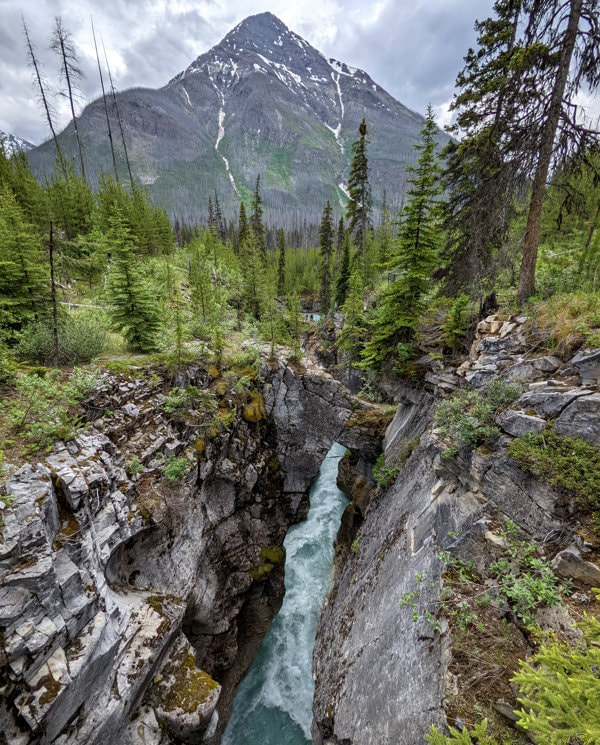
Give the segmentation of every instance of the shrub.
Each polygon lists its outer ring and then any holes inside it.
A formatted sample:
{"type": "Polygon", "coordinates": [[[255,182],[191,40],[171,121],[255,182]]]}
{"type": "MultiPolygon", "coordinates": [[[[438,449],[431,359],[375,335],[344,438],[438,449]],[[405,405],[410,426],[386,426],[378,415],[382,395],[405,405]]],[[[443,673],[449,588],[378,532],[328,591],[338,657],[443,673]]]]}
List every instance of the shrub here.
{"type": "Polygon", "coordinates": [[[126,466],[126,472],[130,477],[134,477],[140,474],[145,470],[143,465],[140,461],[138,456],[135,455],[127,461],[126,466]]]}
{"type": "Polygon", "coordinates": [[[561,436],[550,429],[536,435],[529,433],[511,442],[509,446],[509,452],[523,470],[527,471],[558,489],[562,489],[574,495],[580,504],[585,508],[596,509],[600,508],[600,449],[592,444],[579,438],[561,436]]]}
{"type": "Polygon", "coordinates": [[[466,295],[461,293],[454,301],[444,321],[441,326],[442,334],[442,339],[445,345],[453,350],[459,349],[464,343],[467,337],[471,315],[470,308],[470,298],[466,295]]]}
{"type": "Polygon", "coordinates": [[[162,470],[162,474],[167,481],[172,484],[175,484],[181,481],[184,477],[187,471],[189,463],[185,457],[177,457],[173,456],[167,460],[162,470]]]}
{"type": "Polygon", "coordinates": [[[6,386],[14,383],[16,372],[16,364],[8,357],[4,351],[0,348],[0,386],[6,386]]]}
{"type": "Polygon", "coordinates": [[[429,732],[425,737],[426,742],[430,745],[498,745],[497,741],[490,736],[487,731],[488,721],[485,719],[470,732],[466,729],[460,730],[450,727],[448,735],[441,733],[436,727],[432,726],[429,732]]]}
{"type": "Polygon", "coordinates": [[[397,456],[386,464],[385,453],[381,453],[373,467],[373,477],[375,481],[380,488],[386,488],[395,481],[400,471],[418,444],[418,440],[413,440],[406,443],[401,449],[397,456]]]}
{"type": "Polygon", "coordinates": [[[518,724],[537,742],[564,745],[577,742],[583,745],[594,745],[600,742],[600,719],[599,715],[600,689],[600,621],[585,614],[583,622],[576,625],[583,633],[583,643],[575,647],[553,641],[542,646],[529,663],[521,661],[520,670],[512,679],[520,688],[521,695],[518,699],[522,707],[518,713],[518,724]]]}
{"type": "MultiPolygon", "coordinates": [[[[103,352],[107,337],[106,331],[101,322],[98,318],[86,313],[70,313],[61,317],[58,328],[59,346],[59,352],[58,363],[62,365],[74,365],[89,362],[103,352]]],[[[17,348],[17,353],[22,359],[48,364],[53,361],[54,353],[54,343],[51,325],[47,322],[38,322],[27,326],[22,335],[17,348]]]]}
{"type": "Polygon", "coordinates": [[[495,414],[518,398],[521,392],[521,385],[511,384],[499,380],[491,382],[487,390],[460,390],[451,397],[438,405],[435,415],[435,425],[449,441],[453,450],[463,447],[471,449],[498,435],[500,431],[494,422],[495,414]]]}

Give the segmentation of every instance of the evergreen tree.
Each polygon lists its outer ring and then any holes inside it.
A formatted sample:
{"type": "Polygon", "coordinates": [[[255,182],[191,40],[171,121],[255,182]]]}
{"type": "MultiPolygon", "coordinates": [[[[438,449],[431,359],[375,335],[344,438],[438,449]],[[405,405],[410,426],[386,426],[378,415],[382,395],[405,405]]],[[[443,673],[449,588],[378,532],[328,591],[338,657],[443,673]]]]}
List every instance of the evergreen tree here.
{"type": "Polygon", "coordinates": [[[252,201],[252,214],[250,220],[250,224],[254,234],[254,239],[259,252],[266,262],[266,243],[265,230],[262,219],[263,212],[262,203],[262,198],[260,194],[260,175],[258,175],[252,201]]]}
{"type": "Polygon", "coordinates": [[[600,24],[598,20],[598,0],[548,0],[541,2],[531,1],[531,15],[538,11],[537,22],[529,35],[529,49],[538,51],[539,59],[535,67],[536,85],[528,87],[526,94],[537,93],[533,107],[529,101],[524,124],[529,131],[537,132],[535,144],[531,151],[534,162],[533,180],[523,247],[523,252],[518,291],[518,302],[522,305],[535,291],[535,276],[543,207],[549,171],[553,160],[564,160],[565,153],[574,149],[578,157],[586,157],[587,150],[592,144],[599,145],[600,135],[586,126],[585,122],[577,121],[576,96],[583,85],[593,93],[600,84],[600,24]]]}
{"type": "Polygon", "coordinates": [[[239,211],[238,232],[237,246],[237,250],[238,256],[242,245],[246,241],[248,233],[248,223],[247,219],[245,206],[243,202],[241,202],[239,211]]]}
{"type": "Polygon", "coordinates": [[[362,279],[357,265],[350,276],[348,295],[342,308],[345,319],[344,325],[337,341],[338,346],[347,356],[351,364],[359,361],[368,333],[367,325],[364,313],[362,279]]]}
{"type": "Polygon", "coordinates": [[[442,178],[448,195],[446,215],[445,275],[447,290],[453,293],[469,288],[472,295],[482,298],[484,278],[494,278],[497,270],[493,255],[506,240],[508,229],[515,212],[514,197],[523,186],[518,159],[502,150],[511,118],[506,106],[511,102],[509,94],[510,88],[517,88],[525,70],[516,61],[522,53],[522,46],[517,37],[522,0],[495,0],[494,16],[477,22],[478,46],[476,50],[470,49],[465,58],[465,66],[456,79],[457,93],[450,108],[456,112],[456,123],[450,128],[458,141],[450,142],[445,151],[446,167],[442,178]]]}
{"type": "Polygon", "coordinates": [[[250,226],[245,240],[240,251],[240,259],[244,280],[244,304],[247,311],[253,315],[255,319],[259,320],[266,304],[265,280],[265,270],[263,257],[255,236],[252,226],[250,226]]]}
{"type": "Polygon", "coordinates": [[[345,303],[349,288],[351,273],[351,260],[350,253],[351,249],[350,242],[350,237],[347,232],[344,238],[343,249],[338,274],[336,279],[335,294],[335,302],[338,308],[341,308],[345,303]]]}
{"type": "Polygon", "coordinates": [[[285,254],[286,250],[284,229],[280,228],[277,232],[278,263],[278,277],[277,290],[278,296],[282,297],[285,293],[285,254]]]}
{"type": "Polygon", "coordinates": [[[331,262],[333,250],[333,233],[332,210],[330,202],[328,200],[324,209],[320,226],[319,235],[320,265],[320,296],[321,312],[326,315],[329,310],[331,299],[331,262]]]}
{"type": "Polygon", "coordinates": [[[213,235],[217,235],[217,229],[214,210],[211,196],[209,194],[208,203],[208,227],[210,231],[213,235]]]}
{"type": "Polygon", "coordinates": [[[123,333],[129,347],[134,351],[147,352],[154,349],[156,337],[159,327],[159,321],[156,303],[144,280],[134,255],[135,243],[123,214],[116,206],[109,220],[109,228],[107,242],[112,259],[110,272],[107,285],[107,298],[111,307],[110,314],[113,327],[123,333]]]}
{"type": "Polygon", "coordinates": [[[365,366],[372,368],[380,367],[397,352],[404,357],[407,345],[412,342],[416,325],[423,311],[423,298],[430,287],[432,271],[436,262],[439,239],[439,197],[441,190],[439,183],[440,167],[436,153],[437,143],[437,130],[430,105],[426,120],[421,132],[421,142],[416,146],[419,156],[416,166],[411,169],[412,176],[409,180],[408,201],[402,214],[394,261],[399,276],[389,284],[380,297],[371,326],[372,334],[363,354],[365,366]]]}
{"type": "Polygon", "coordinates": [[[43,258],[41,242],[33,227],[26,221],[13,193],[6,185],[0,192],[0,341],[10,339],[39,313],[47,293],[47,276],[43,268],[47,265],[43,258]]]}
{"type": "Polygon", "coordinates": [[[350,197],[347,207],[346,217],[350,222],[349,231],[359,247],[364,258],[367,232],[371,225],[372,200],[368,172],[367,148],[368,144],[366,119],[363,118],[359,127],[359,139],[354,142],[352,146],[353,155],[348,183],[348,190],[350,197]]]}
{"type": "Polygon", "coordinates": [[[343,216],[340,216],[338,224],[337,234],[336,241],[336,256],[338,263],[341,256],[344,248],[344,244],[346,235],[343,216]]]}
{"type": "Polygon", "coordinates": [[[378,255],[378,267],[383,268],[387,268],[391,257],[392,243],[391,219],[389,207],[387,203],[387,196],[385,190],[384,192],[380,226],[377,233],[378,255]]]}
{"type": "Polygon", "coordinates": [[[221,243],[225,243],[226,239],[226,235],[225,226],[224,220],[221,208],[219,202],[216,190],[215,189],[214,198],[214,218],[216,230],[216,233],[221,243]]]}

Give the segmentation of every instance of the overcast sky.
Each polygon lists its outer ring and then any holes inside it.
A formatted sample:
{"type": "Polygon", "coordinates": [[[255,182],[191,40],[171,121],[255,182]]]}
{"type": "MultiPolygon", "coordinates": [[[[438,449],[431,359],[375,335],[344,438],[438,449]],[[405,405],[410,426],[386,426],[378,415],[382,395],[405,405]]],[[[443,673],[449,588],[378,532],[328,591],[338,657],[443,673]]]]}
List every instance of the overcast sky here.
{"type": "MultiPolygon", "coordinates": [[[[57,83],[57,60],[46,50],[54,16],[61,15],[65,26],[72,32],[86,77],[81,106],[99,95],[100,88],[90,27],[90,13],[104,40],[117,89],[139,86],[160,87],[214,45],[245,16],[269,10],[323,53],[367,71],[375,81],[408,107],[422,112],[431,101],[443,126],[457,71],[461,69],[463,56],[475,38],[473,27],[476,18],[488,16],[493,0],[382,0],[372,3],[356,0],[273,0],[262,3],[255,0],[83,0],[0,0],[0,128],[37,144],[48,136],[26,59],[21,24],[22,12],[49,82],[57,83]]],[[[69,118],[65,100],[55,99],[55,108],[62,128],[69,118]]]]}

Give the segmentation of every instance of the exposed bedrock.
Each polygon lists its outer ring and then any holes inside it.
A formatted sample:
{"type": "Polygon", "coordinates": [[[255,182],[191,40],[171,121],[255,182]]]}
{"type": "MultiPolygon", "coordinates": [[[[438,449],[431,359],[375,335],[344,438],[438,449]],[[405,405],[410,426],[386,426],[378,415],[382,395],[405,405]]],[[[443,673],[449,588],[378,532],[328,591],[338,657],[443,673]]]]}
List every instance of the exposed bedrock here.
{"type": "MultiPolygon", "coordinates": [[[[337,440],[371,463],[380,450],[382,431],[376,408],[360,402],[319,368],[290,367],[284,360],[263,364],[253,410],[239,405],[232,426],[197,444],[197,432],[184,421],[171,420],[162,409],[164,381],[144,375],[132,381],[106,376],[90,410],[104,415],[74,441],[59,444],[39,464],[23,466],[7,480],[8,507],[3,508],[0,547],[0,740],[13,745],[56,743],[63,745],[104,745],[108,743],[216,743],[229,711],[233,690],[248,667],[283,597],[283,540],[290,524],[307,514],[309,488],[330,445],[337,440]],[[165,456],[187,457],[186,475],[178,484],[169,484],[162,476],[165,456]],[[143,472],[127,475],[133,456],[143,472]]],[[[214,382],[199,365],[178,376],[178,385],[208,389],[214,382]]]]}
{"type": "MultiPolygon", "coordinates": [[[[577,532],[577,506],[572,498],[521,470],[507,451],[511,438],[551,426],[562,435],[576,435],[597,444],[600,425],[597,388],[600,380],[597,351],[582,351],[572,360],[548,356],[529,357],[523,329],[524,316],[505,322],[493,317],[480,324],[470,358],[457,369],[433,359],[421,388],[391,387],[387,393],[398,402],[398,410],[385,435],[386,463],[400,465],[392,484],[369,494],[362,490],[360,459],[353,455],[342,460],[338,480],[353,496],[337,537],[336,575],[319,622],[313,660],[315,683],[313,738],[316,745],[422,745],[431,724],[444,728],[457,681],[452,672],[453,653],[451,629],[438,611],[446,578],[447,556],[472,562],[479,572],[501,555],[503,527],[510,518],[527,538],[545,547],[558,575],[573,579],[585,602],[591,602],[589,588],[600,574],[597,555],[577,532]],[[524,394],[496,419],[501,434],[489,446],[448,456],[441,434],[432,428],[432,415],[437,401],[459,385],[478,388],[496,379],[521,382],[524,394]]],[[[545,623],[563,634],[576,619],[563,608],[544,608],[545,623]]],[[[499,700],[498,711],[512,708],[499,700]]],[[[514,634],[522,639],[517,623],[514,634]]]]}

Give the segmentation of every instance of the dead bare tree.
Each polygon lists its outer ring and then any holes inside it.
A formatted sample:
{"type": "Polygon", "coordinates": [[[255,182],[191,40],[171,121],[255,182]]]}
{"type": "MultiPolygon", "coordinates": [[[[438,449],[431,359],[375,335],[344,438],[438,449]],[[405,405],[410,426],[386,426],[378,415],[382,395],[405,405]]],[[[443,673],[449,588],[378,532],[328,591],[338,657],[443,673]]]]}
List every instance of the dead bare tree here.
{"type": "Polygon", "coordinates": [[[119,178],[118,173],[111,127],[108,109],[108,105],[106,95],[103,76],[100,61],[94,26],[93,19],[94,18],[90,17],[96,55],[97,59],[98,69],[101,84],[102,94],[105,112],[110,146],[115,177],[117,183],[119,183],[119,178]]]}
{"type": "Polygon", "coordinates": [[[46,118],[55,146],[58,160],[64,175],[66,179],[66,164],[59,143],[56,131],[54,127],[52,116],[52,110],[45,92],[44,80],[42,74],[40,65],[36,57],[34,49],[23,14],[22,17],[22,25],[25,38],[28,58],[30,66],[33,68],[41,102],[43,106],[46,118]]]}
{"type": "Polygon", "coordinates": [[[79,60],[70,34],[63,26],[61,17],[57,15],[50,43],[51,50],[57,53],[61,60],[61,77],[65,80],[67,87],[67,93],[61,94],[69,98],[73,124],[79,152],[80,165],[82,177],[85,181],[85,172],[81,140],[78,127],[74,104],[74,90],[84,75],[79,66],[79,60]]]}
{"type": "Polygon", "coordinates": [[[132,191],[132,193],[135,192],[135,183],[133,177],[125,140],[123,125],[119,110],[115,87],[114,86],[106,51],[102,37],[101,38],[106,65],[106,67],[108,72],[113,104],[117,118],[127,167],[132,191]]]}

